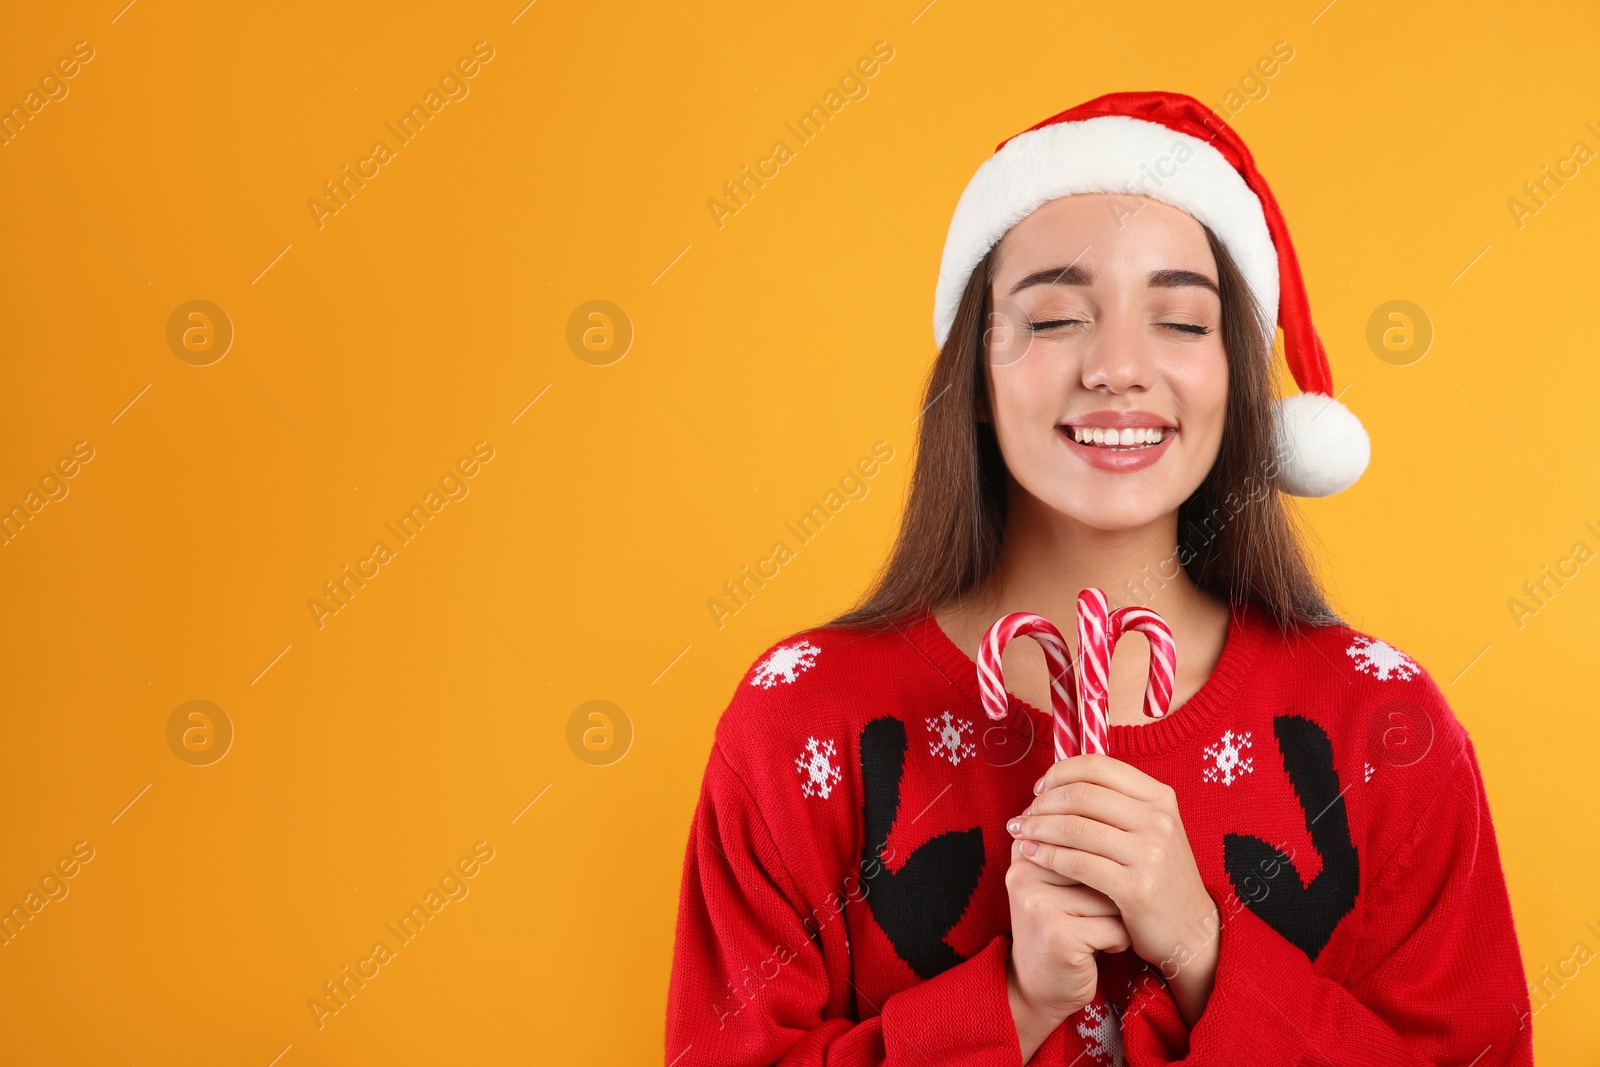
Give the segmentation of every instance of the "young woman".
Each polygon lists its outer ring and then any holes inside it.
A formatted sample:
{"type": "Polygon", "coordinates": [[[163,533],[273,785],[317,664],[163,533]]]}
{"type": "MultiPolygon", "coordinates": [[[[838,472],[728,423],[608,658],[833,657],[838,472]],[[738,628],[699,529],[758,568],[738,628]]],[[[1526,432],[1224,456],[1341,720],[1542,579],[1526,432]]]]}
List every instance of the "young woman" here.
{"type": "Polygon", "coordinates": [[[1475,748],[1430,675],[1403,651],[1349,627],[1326,605],[1282,497],[1338,493],[1365,470],[1369,447],[1359,421],[1335,400],[1285,222],[1242,141],[1193,97],[1154,92],[1110,94],[1066,111],[1005,142],[976,173],[955,210],[936,294],[937,361],[927,384],[908,508],[891,560],[854,611],[771,646],[748,670],[718,727],[687,847],[666,1026],[669,1064],[1408,1064],[1531,1064],[1530,1001],[1475,748]],[[1004,657],[1010,708],[1000,724],[983,715],[975,665],[984,631],[1007,612],[1035,611],[1072,635],[1080,589],[1160,613],[1179,649],[1171,711],[1157,720],[1141,714],[1149,646],[1120,641],[1110,667],[1110,752],[1051,760],[1049,675],[1036,645],[1017,641],[1004,657]],[[1273,400],[1273,323],[1300,394],[1273,400]]]}

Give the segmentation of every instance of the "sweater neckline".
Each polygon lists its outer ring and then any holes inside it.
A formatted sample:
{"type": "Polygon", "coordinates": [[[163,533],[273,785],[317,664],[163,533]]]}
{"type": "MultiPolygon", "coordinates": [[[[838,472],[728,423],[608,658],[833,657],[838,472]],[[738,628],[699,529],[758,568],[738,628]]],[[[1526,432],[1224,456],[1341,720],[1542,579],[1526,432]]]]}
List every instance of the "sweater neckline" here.
{"type": "MultiPolygon", "coordinates": [[[[1209,677],[1194,695],[1159,720],[1148,720],[1140,725],[1112,724],[1109,729],[1111,753],[1119,758],[1130,756],[1157,756],[1179,748],[1207,732],[1223,708],[1234,705],[1243,683],[1255,667],[1267,629],[1256,606],[1247,604],[1230,606],[1228,627],[1223,649],[1209,677]]],[[[932,608],[926,606],[914,616],[906,633],[951,682],[981,708],[981,693],[977,681],[977,666],[973,659],[948,636],[939,624],[932,608]]],[[[1008,714],[1022,713],[1048,719],[1051,715],[1008,692],[1008,714]]]]}

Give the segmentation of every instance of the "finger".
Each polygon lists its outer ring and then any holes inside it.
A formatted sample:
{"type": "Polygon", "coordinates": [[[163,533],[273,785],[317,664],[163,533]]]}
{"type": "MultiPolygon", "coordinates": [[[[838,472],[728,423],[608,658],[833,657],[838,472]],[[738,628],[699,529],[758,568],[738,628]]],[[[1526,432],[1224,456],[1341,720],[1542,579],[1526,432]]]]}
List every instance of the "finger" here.
{"type": "Polygon", "coordinates": [[[1055,762],[1035,785],[1035,794],[1076,781],[1090,781],[1147,802],[1157,802],[1169,798],[1172,790],[1165,784],[1127,763],[1105,754],[1095,753],[1084,753],[1055,762]]]}
{"type": "Polygon", "coordinates": [[[1092,852],[1123,864],[1131,864],[1136,838],[1128,832],[1080,815],[1022,815],[1009,821],[1006,828],[1019,840],[1048,843],[1092,852]]]}
{"type": "Polygon", "coordinates": [[[1080,918],[1074,921],[1073,934],[1075,940],[1080,940],[1086,950],[1096,950],[1114,953],[1125,951],[1131,948],[1131,939],[1121,918],[1096,916],[1080,918]]]}
{"type": "Polygon", "coordinates": [[[1021,867],[1026,877],[1045,884],[1062,887],[1077,886],[1083,884],[1076,879],[1070,878],[1035,862],[1020,851],[1021,839],[1013,839],[1011,850],[1011,867],[1021,867]]]}
{"type": "Polygon", "coordinates": [[[1135,880],[1142,877],[1130,867],[1092,852],[1053,844],[1021,839],[1018,847],[1021,854],[1033,862],[1066,878],[1098,890],[1119,904],[1130,899],[1135,880]]]}
{"type": "Polygon", "coordinates": [[[1019,852],[1017,846],[1021,842],[1013,842],[1012,865],[1024,873],[1024,877],[1035,883],[1049,886],[1052,893],[1061,893],[1060,906],[1064,911],[1076,915],[1109,915],[1121,913],[1119,906],[1105,894],[1074,879],[1068,878],[1033,861],[1019,852]]]}
{"type": "Polygon", "coordinates": [[[1025,857],[1017,857],[1016,866],[1026,879],[1044,888],[1040,891],[1056,910],[1074,916],[1086,917],[1099,916],[1121,916],[1121,910],[1116,903],[1104,894],[1088,886],[1067,880],[1057,873],[1032,862],[1025,857]]]}
{"type": "Polygon", "coordinates": [[[1135,831],[1148,822],[1148,804],[1119,791],[1093,782],[1079,781],[1048,789],[1035,797],[1023,814],[1028,815],[1046,815],[1075,814],[1084,816],[1125,831],[1135,831]]]}
{"type": "MultiPolygon", "coordinates": [[[[1099,891],[1087,886],[1079,884],[1064,886],[1054,886],[1052,896],[1058,897],[1060,909],[1075,916],[1084,917],[1110,916],[1120,918],[1122,914],[1116,903],[1099,891]]],[[[1059,877],[1050,872],[1042,872],[1045,877],[1059,877]]]]}

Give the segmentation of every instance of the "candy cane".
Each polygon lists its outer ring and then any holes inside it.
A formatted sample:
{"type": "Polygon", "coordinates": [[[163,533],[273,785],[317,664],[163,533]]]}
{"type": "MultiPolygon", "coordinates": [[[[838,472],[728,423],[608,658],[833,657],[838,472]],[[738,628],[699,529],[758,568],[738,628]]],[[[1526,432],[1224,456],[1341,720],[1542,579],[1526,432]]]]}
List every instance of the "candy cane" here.
{"type": "Polygon", "coordinates": [[[1162,718],[1169,712],[1173,691],[1176,661],[1176,647],[1170,628],[1158,614],[1144,607],[1126,606],[1112,613],[1111,622],[1114,645],[1123,633],[1131,630],[1143,633],[1150,646],[1150,663],[1143,710],[1148,718],[1162,718]]]}
{"type": "Polygon", "coordinates": [[[1095,587],[1081,590],[1077,602],[1077,631],[1079,646],[1078,680],[1080,717],[1083,723],[1083,752],[1106,753],[1109,748],[1108,702],[1109,696],[1109,667],[1116,636],[1112,631],[1109,607],[1104,593],[1095,587]]]}
{"type": "Polygon", "coordinates": [[[1006,717],[1008,705],[1000,659],[1006,645],[1016,636],[1032,636],[1044,651],[1050,673],[1055,757],[1057,761],[1082,752],[1109,753],[1109,663],[1116,643],[1125,631],[1143,632],[1150,646],[1150,664],[1143,709],[1148,718],[1163,718],[1170,709],[1176,665],[1176,647],[1169,627],[1159,615],[1147,608],[1130,606],[1110,611],[1104,593],[1095,587],[1081,591],[1077,601],[1078,668],[1075,672],[1068,647],[1056,627],[1041,616],[1025,612],[1010,613],[990,627],[983,640],[977,665],[981,697],[986,714],[995,721],[1006,717]]]}
{"type": "Polygon", "coordinates": [[[1068,646],[1057,628],[1043,617],[1028,612],[1016,612],[1003,617],[988,630],[982,642],[978,664],[978,681],[984,709],[989,718],[999,720],[1006,717],[1009,705],[1001,668],[1001,655],[1011,640],[1018,636],[1032,636],[1044,651],[1050,676],[1056,758],[1078,751],[1078,739],[1074,730],[1076,698],[1074,676],[1068,646]]]}

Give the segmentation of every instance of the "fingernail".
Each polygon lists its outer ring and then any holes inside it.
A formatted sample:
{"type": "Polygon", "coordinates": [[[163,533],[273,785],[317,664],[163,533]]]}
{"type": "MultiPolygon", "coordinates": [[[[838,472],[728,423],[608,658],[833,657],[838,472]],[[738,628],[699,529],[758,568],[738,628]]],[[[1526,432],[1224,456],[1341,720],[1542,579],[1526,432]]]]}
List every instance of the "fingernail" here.
{"type": "Polygon", "coordinates": [[[1042,776],[1034,785],[1033,791],[1036,796],[1041,792],[1044,785],[1045,780],[1042,776]]]}
{"type": "Polygon", "coordinates": [[[1031,840],[1024,840],[1020,846],[1020,851],[1025,855],[1031,857],[1036,854],[1039,848],[1039,844],[1031,840]]]}
{"type": "Polygon", "coordinates": [[[1019,817],[1010,821],[1006,825],[1007,831],[1014,835],[1021,833],[1022,821],[1019,817]]]}

